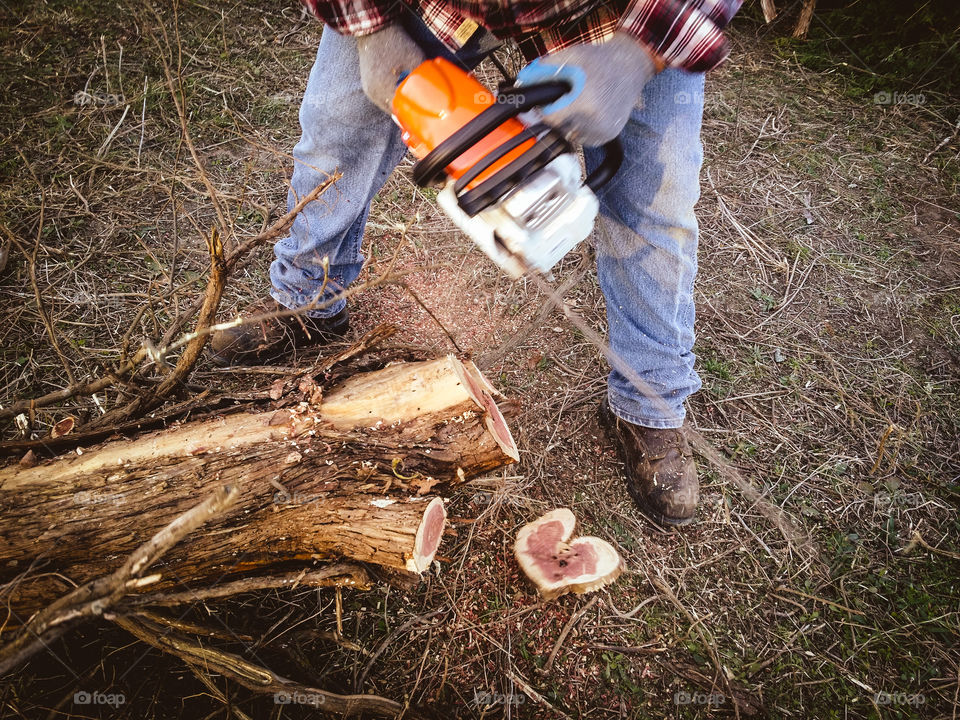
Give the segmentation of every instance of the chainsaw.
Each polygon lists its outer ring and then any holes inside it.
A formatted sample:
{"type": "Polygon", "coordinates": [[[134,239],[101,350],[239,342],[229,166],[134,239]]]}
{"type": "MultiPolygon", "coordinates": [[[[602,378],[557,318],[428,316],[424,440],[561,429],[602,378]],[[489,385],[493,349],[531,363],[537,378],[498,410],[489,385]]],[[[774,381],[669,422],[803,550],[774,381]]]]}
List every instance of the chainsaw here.
{"type": "Polygon", "coordinates": [[[401,129],[403,141],[418,159],[413,169],[413,179],[419,186],[444,185],[436,198],[442,210],[475,244],[510,276],[517,278],[532,270],[547,275],[555,264],[591,233],[599,207],[596,192],[616,174],[624,158],[619,139],[603,145],[604,161],[583,180],[576,149],[561,133],[540,121],[537,111],[571,91],[566,80],[502,88],[495,97],[472,75],[441,57],[423,62],[401,81],[392,100],[392,117],[401,129]]]}

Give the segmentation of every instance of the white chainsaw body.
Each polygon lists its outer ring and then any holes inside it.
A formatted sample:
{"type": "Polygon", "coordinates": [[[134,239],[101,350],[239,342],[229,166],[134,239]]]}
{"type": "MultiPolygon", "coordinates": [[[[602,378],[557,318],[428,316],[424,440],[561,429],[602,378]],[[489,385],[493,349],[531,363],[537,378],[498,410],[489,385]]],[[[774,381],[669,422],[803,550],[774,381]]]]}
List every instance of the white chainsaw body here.
{"type": "Polygon", "coordinates": [[[598,200],[592,191],[581,182],[579,161],[572,153],[559,156],[510,191],[494,204],[472,217],[468,216],[458,204],[451,178],[438,196],[439,205],[458,227],[474,241],[479,248],[512,277],[518,278],[531,269],[547,274],[554,265],[591,233],[599,206],[598,200]]]}

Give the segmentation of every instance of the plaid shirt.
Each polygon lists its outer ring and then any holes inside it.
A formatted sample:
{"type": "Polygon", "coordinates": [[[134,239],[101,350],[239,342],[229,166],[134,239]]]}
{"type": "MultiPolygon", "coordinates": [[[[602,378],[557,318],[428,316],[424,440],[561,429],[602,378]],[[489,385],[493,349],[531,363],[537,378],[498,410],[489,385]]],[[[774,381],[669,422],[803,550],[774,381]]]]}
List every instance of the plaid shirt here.
{"type": "Polygon", "coordinates": [[[413,11],[422,18],[430,30],[452,51],[463,45],[479,24],[501,39],[513,38],[528,60],[575,44],[603,42],[617,31],[626,31],[653,50],[666,65],[693,71],[706,71],[719,65],[728,55],[729,49],[722,31],[740,7],[742,0],[615,0],[603,2],[598,0],[303,0],[310,11],[338,32],[349,35],[367,35],[397,21],[404,12],[413,11]]]}

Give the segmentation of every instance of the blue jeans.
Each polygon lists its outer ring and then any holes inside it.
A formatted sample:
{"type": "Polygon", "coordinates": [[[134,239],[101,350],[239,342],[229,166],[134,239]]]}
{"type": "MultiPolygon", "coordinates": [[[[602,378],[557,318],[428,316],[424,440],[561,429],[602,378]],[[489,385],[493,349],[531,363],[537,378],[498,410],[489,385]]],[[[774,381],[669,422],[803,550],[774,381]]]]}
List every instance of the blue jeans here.
{"type": "MultiPolygon", "coordinates": [[[[606,299],[610,346],[636,373],[646,386],[642,391],[616,370],[609,373],[608,396],[613,412],[626,421],[648,427],[669,428],[683,425],[685,399],[702,386],[694,368],[694,285],[698,231],[694,208],[699,196],[699,172],[702,161],[700,130],[703,101],[703,75],[667,69],[646,85],[642,103],[633,112],[621,136],[626,156],[621,170],[600,193],[601,213],[596,233],[598,281],[606,299]]],[[[319,299],[329,304],[308,313],[319,318],[340,312],[346,302],[335,295],[355,280],[362,266],[361,242],[370,204],[406,151],[394,122],[370,102],[361,90],[355,40],[325,29],[299,114],[303,135],[293,151],[295,164],[288,201],[290,207],[338,168],[344,177],[317,202],[311,204],[296,218],[289,236],[277,242],[270,272],[273,297],[285,307],[300,307],[319,299]],[[319,293],[325,279],[324,258],[329,258],[326,289],[319,293]]],[[[423,26],[411,24],[407,29],[431,55],[451,56],[423,26]]],[[[471,69],[479,60],[468,44],[454,59],[471,69]]],[[[587,148],[584,153],[588,169],[600,162],[599,150],[587,148]]]]}

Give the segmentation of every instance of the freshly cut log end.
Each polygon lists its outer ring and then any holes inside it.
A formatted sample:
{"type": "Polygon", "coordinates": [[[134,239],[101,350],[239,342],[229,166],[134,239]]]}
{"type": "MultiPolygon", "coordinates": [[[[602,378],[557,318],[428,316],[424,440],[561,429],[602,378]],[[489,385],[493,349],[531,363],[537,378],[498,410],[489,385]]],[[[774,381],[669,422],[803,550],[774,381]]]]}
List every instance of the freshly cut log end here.
{"type": "Polygon", "coordinates": [[[467,390],[476,403],[486,411],[485,424],[491,434],[505,454],[516,462],[519,462],[519,453],[507,423],[495,401],[494,397],[498,395],[502,396],[489,382],[471,360],[456,366],[467,390]]]}
{"type": "Polygon", "coordinates": [[[407,560],[407,570],[420,574],[430,566],[436,553],[441,541],[446,522],[446,511],[442,499],[434,498],[430,502],[423,514],[423,519],[416,533],[413,557],[407,560]]]}
{"type": "Polygon", "coordinates": [[[576,524],[576,518],[568,508],[557,508],[521,528],[517,536],[514,549],[518,563],[544,599],[553,599],[569,592],[582,594],[596,590],[616,580],[623,570],[623,562],[617,551],[606,540],[588,535],[571,540],[576,524]]]}

